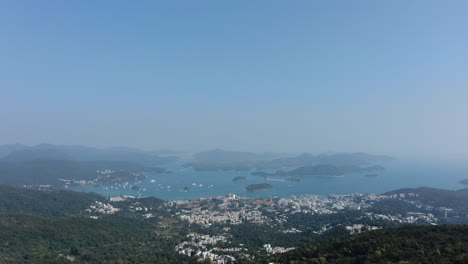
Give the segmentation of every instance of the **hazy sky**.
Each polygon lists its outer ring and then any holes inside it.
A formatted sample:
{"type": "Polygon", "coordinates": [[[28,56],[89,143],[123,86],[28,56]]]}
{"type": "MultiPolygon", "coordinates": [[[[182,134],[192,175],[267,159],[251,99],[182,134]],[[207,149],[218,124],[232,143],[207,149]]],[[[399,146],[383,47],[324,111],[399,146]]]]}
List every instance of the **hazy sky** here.
{"type": "Polygon", "coordinates": [[[118,145],[145,148],[170,148],[184,150],[199,150],[217,147],[236,150],[267,151],[364,151],[393,154],[468,153],[468,1],[270,1],[116,1],[0,1],[0,143],[25,143],[81,144],[102,147],[118,145]]]}

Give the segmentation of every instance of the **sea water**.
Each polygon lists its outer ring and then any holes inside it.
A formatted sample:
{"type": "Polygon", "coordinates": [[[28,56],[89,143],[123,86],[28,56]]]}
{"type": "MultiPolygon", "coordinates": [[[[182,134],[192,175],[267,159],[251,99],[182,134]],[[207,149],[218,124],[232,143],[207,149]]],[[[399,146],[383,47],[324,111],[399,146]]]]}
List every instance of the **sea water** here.
{"type": "Polygon", "coordinates": [[[224,171],[204,172],[196,171],[189,167],[185,167],[180,162],[164,166],[172,173],[154,174],[148,174],[146,179],[141,181],[129,182],[125,189],[121,184],[113,184],[96,186],[92,185],[82,185],[72,189],[90,192],[95,192],[107,196],[131,195],[136,196],[153,196],[167,200],[193,199],[207,197],[222,196],[230,194],[259,198],[280,197],[288,197],[301,194],[317,194],[322,195],[360,193],[382,193],[400,188],[429,187],[454,190],[464,188],[458,181],[468,178],[468,165],[457,163],[441,163],[414,161],[391,161],[383,164],[385,170],[368,173],[359,173],[347,174],[342,177],[320,177],[314,176],[294,177],[300,179],[300,182],[287,181],[287,177],[271,177],[267,178],[251,175],[252,171],[224,171]],[[246,186],[260,183],[267,183],[271,185],[272,189],[249,192],[245,190],[246,186]],[[232,181],[237,176],[246,177],[244,180],[232,181]],[[366,174],[377,174],[377,177],[366,177],[366,174]],[[132,190],[133,185],[140,186],[139,190],[132,190]]]}

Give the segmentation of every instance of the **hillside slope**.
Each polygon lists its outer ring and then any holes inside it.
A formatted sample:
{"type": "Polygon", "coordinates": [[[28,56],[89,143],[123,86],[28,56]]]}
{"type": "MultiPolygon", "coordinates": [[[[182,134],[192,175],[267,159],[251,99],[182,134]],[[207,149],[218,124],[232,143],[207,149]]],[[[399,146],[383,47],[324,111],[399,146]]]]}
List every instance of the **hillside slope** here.
{"type": "Polygon", "coordinates": [[[468,226],[424,226],[414,227],[415,226],[395,229],[389,229],[374,231],[343,238],[336,238],[314,242],[306,246],[284,254],[276,256],[262,262],[285,263],[404,263],[468,263],[468,226]]]}

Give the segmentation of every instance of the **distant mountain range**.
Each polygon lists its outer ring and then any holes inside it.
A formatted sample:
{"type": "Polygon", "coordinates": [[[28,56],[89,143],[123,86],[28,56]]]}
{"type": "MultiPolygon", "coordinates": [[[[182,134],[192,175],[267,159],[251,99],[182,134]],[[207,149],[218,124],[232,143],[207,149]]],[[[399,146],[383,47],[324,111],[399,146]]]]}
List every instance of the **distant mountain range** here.
{"type": "Polygon", "coordinates": [[[281,154],[267,153],[253,153],[249,152],[227,151],[219,149],[214,150],[206,151],[197,153],[193,155],[193,158],[196,163],[214,163],[218,164],[235,163],[249,162],[256,161],[267,161],[285,156],[281,154]]]}
{"type": "Polygon", "coordinates": [[[142,177],[141,172],[165,172],[159,165],[178,160],[178,158],[171,156],[159,156],[150,151],[145,151],[129,148],[125,148],[121,147],[117,148],[101,149],[81,146],[70,146],[43,144],[32,146],[28,146],[17,144],[0,146],[0,184],[6,184],[18,186],[27,185],[51,185],[55,187],[63,186],[63,180],[75,180],[79,181],[83,180],[87,181],[97,179],[99,175],[98,170],[112,170],[113,172],[110,178],[102,179],[107,181],[133,179],[133,173],[139,173],[137,177],[142,177]]]}
{"type": "Polygon", "coordinates": [[[361,166],[372,165],[376,163],[388,161],[392,160],[393,158],[388,156],[382,155],[375,155],[363,153],[357,152],[359,153],[348,153],[326,154],[322,154],[316,155],[305,153],[295,157],[278,159],[271,161],[279,166],[283,166],[288,167],[295,166],[295,167],[312,165],[323,164],[327,164],[341,166],[361,166]]]}
{"type": "Polygon", "coordinates": [[[122,161],[139,163],[144,165],[153,166],[158,165],[177,160],[177,158],[168,156],[163,157],[156,154],[152,151],[145,151],[129,148],[113,148],[103,149],[81,146],[73,146],[61,145],[43,144],[32,146],[28,146],[17,144],[12,145],[4,145],[0,146],[0,160],[11,161],[46,160],[64,160],[87,161],[97,160],[108,161],[122,161]]]}
{"type": "MultiPolygon", "coordinates": [[[[133,179],[129,176],[134,173],[151,172],[165,172],[161,167],[167,163],[180,160],[175,156],[162,156],[154,153],[172,153],[168,150],[158,151],[144,151],[136,149],[123,147],[100,149],[90,147],[43,144],[32,146],[15,144],[0,146],[0,183],[18,186],[27,185],[47,185],[60,186],[61,180],[95,180],[97,176],[97,170],[116,170],[115,179],[133,179]]],[[[390,157],[360,153],[326,154],[318,155],[304,154],[294,157],[287,157],[283,154],[226,151],[218,149],[194,154],[192,163],[186,165],[200,171],[271,169],[281,169],[275,173],[257,172],[263,176],[275,175],[282,176],[336,176],[352,172],[365,172],[383,168],[374,163],[391,159],[390,157]],[[285,166],[293,169],[284,171],[285,166]]]]}
{"type": "Polygon", "coordinates": [[[295,168],[311,166],[324,165],[339,167],[348,172],[357,168],[361,168],[374,166],[378,163],[392,160],[392,157],[381,155],[374,155],[363,153],[349,153],[327,154],[314,155],[306,153],[293,157],[277,157],[281,154],[258,154],[247,152],[236,152],[220,150],[211,151],[198,153],[193,156],[193,161],[188,166],[200,171],[235,170],[266,169],[277,169],[287,167],[291,167],[295,168]]]}
{"type": "Polygon", "coordinates": [[[40,159],[36,160],[17,161],[13,162],[9,161],[0,161],[0,184],[5,184],[17,186],[28,185],[51,185],[56,187],[64,185],[61,180],[85,180],[87,181],[95,179],[99,176],[98,170],[110,170],[117,171],[119,177],[130,177],[132,173],[137,172],[153,171],[155,170],[160,171],[164,169],[147,167],[138,163],[122,161],[85,161],[63,160],[48,160],[40,159]]]}

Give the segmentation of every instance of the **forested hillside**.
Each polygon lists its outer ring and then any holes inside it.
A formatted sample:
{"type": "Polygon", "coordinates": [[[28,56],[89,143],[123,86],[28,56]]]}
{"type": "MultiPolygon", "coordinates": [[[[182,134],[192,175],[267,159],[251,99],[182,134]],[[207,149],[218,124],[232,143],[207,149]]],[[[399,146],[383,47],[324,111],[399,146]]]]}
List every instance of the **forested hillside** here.
{"type": "MultiPolygon", "coordinates": [[[[106,198],[97,194],[66,191],[43,191],[13,188],[8,186],[0,186],[0,263],[71,263],[72,259],[76,263],[190,263],[190,258],[177,254],[174,250],[174,246],[184,232],[180,231],[174,234],[169,232],[164,235],[157,235],[156,230],[160,229],[160,217],[147,219],[137,214],[129,214],[127,209],[131,202],[124,201],[116,203],[120,205],[121,211],[114,214],[99,214],[99,219],[92,219],[86,209],[97,202],[108,202],[106,198]]],[[[138,201],[139,206],[155,207],[160,206],[162,201],[155,198],[145,198],[138,201]]],[[[154,210],[153,215],[158,217],[158,211],[154,210]]]]}
{"type": "Polygon", "coordinates": [[[263,263],[357,263],[468,263],[468,226],[425,226],[413,227],[415,226],[395,229],[387,229],[369,232],[348,237],[341,237],[313,242],[304,247],[281,255],[275,256],[267,260],[262,260],[263,263]]]}

